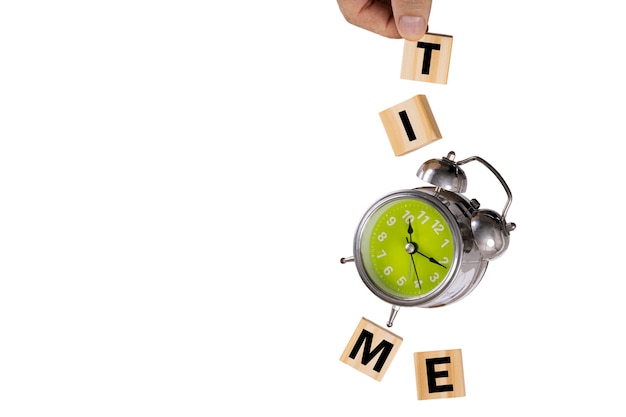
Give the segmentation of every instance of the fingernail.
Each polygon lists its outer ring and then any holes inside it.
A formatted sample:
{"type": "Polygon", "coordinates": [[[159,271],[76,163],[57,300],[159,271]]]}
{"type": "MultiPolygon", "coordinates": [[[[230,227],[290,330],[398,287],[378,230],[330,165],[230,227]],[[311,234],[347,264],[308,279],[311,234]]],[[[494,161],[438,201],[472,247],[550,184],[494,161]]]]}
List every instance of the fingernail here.
{"type": "Polygon", "coordinates": [[[399,20],[398,29],[399,33],[404,39],[412,41],[416,41],[420,39],[425,32],[425,21],[422,17],[414,16],[401,16],[399,20]]]}

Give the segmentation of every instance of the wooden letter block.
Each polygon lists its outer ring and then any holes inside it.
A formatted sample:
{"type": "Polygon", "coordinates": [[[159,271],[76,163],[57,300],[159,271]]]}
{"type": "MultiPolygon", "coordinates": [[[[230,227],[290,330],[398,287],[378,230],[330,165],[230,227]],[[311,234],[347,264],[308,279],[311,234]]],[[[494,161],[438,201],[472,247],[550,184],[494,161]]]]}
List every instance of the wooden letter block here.
{"type": "Polygon", "coordinates": [[[344,351],[340,358],[341,361],[347,364],[378,381],[381,381],[388,368],[399,348],[402,342],[402,338],[366,319],[362,318],[344,351]]]}
{"type": "Polygon", "coordinates": [[[442,138],[442,136],[425,95],[418,95],[408,100],[379,113],[382,122],[393,150],[397,157],[420,148],[432,142],[442,138]]]}
{"type": "Polygon", "coordinates": [[[447,84],[452,45],[452,36],[426,33],[419,41],[405,41],[401,72],[401,78],[404,79],[422,81],[443,84],[447,84]]]}
{"type": "Polygon", "coordinates": [[[465,396],[465,389],[461,349],[449,350],[426,352],[420,352],[414,353],[414,357],[417,387],[418,400],[459,397],[465,396]]]}

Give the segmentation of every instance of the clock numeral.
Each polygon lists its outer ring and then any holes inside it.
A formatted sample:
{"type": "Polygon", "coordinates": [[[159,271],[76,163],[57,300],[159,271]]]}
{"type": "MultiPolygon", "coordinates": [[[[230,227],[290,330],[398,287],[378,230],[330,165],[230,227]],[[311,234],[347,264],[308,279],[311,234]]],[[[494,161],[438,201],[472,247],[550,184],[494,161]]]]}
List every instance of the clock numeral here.
{"type": "Polygon", "coordinates": [[[403,286],[406,282],[407,280],[405,276],[400,276],[402,277],[398,278],[397,282],[398,286],[403,286]]]}
{"type": "Polygon", "coordinates": [[[434,225],[432,227],[435,233],[436,234],[438,235],[439,233],[444,231],[444,225],[439,222],[441,221],[437,220],[436,220],[434,225]]]}
{"type": "Polygon", "coordinates": [[[389,218],[386,222],[388,226],[393,226],[396,222],[396,218],[392,216],[392,217],[389,218]]]}
{"type": "Polygon", "coordinates": [[[377,237],[377,239],[381,242],[382,242],[387,238],[387,234],[385,232],[381,232],[377,237]]]}
{"type": "Polygon", "coordinates": [[[446,245],[450,243],[450,240],[448,239],[444,239],[444,243],[441,246],[441,248],[445,247],[446,245]]]}
{"type": "Polygon", "coordinates": [[[438,262],[443,265],[449,264],[449,258],[447,257],[443,257],[443,260],[439,260],[438,262]]]}
{"type": "Polygon", "coordinates": [[[409,210],[405,210],[405,212],[403,216],[402,217],[406,222],[407,224],[414,223],[412,222],[416,219],[415,218],[411,213],[409,210]]]}
{"type": "Polygon", "coordinates": [[[393,271],[393,268],[390,266],[386,266],[388,267],[384,268],[383,272],[385,276],[389,276],[393,271]]]}
{"type": "Polygon", "coordinates": [[[429,277],[431,282],[436,282],[439,278],[439,274],[436,272],[431,276],[429,277]]]}
{"type": "Polygon", "coordinates": [[[387,255],[384,249],[383,251],[381,248],[381,252],[378,256],[377,254],[377,258],[381,258],[387,255]]]}

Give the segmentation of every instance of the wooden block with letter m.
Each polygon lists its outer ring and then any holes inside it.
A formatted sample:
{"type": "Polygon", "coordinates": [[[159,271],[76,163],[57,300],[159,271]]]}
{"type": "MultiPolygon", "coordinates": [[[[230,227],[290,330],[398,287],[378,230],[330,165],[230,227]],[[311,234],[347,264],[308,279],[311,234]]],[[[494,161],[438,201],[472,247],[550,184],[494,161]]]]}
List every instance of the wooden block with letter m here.
{"type": "Polygon", "coordinates": [[[379,113],[382,122],[395,155],[399,156],[418,149],[432,142],[442,138],[441,134],[427,99],[425,95],[418,95],[379,113]]]}
{"type": "Polygon", "coordinates": [[[378,381],[381,381],[388,368],[399,348],[402,342],[402,338],[366,319],[362,318],[344,351],[340,358],[341,361],[347,364],[378,381]]]}

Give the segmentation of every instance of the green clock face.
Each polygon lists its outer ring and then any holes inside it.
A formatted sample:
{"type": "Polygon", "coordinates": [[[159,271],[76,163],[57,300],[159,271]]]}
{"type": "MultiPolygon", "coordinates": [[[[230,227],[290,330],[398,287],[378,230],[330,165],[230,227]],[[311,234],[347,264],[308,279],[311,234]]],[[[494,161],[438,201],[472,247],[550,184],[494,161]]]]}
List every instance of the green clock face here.
{"type": "Polygon", "coordinates": [[[383,199],[371,208],[359,227],[358,240],[358,258],[362,266],[361,275],[368,287],[383,299],[399,304],[418,304],[419,300],[432,294],[446,283],[449,277],[453,275],[460,244],[455,222],[442,203],[433,197],[414,192],[400,192],[383,199]]]}

